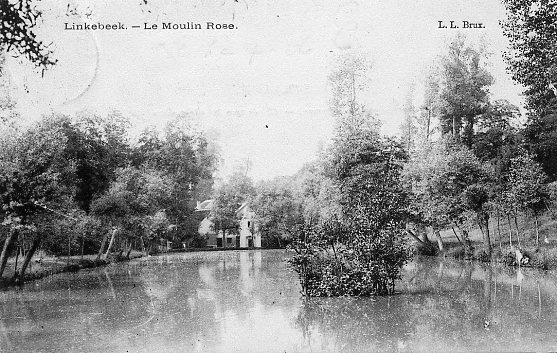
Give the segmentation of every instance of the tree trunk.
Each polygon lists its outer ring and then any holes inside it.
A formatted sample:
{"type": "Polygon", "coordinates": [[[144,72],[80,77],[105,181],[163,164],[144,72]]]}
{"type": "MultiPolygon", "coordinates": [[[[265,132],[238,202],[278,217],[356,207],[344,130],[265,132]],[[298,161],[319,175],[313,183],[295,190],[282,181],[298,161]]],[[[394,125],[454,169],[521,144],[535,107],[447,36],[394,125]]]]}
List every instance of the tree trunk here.
{"type": "Polygon", "coordinates": [[[38,248],[42,240],[42,236],[40,234],[36,234],[31,246],[26,255],[20,271],[19,270],[19,274],[15,273],[17,274],[13,277],[16,278],[17,281],[18,277],[20,281],[23,281],[26,270],[30,263],[34,254],[38,248]]]}
{"type": "Polygon", "coordinates": [[[223,249],[226,248],[226,230],[223,229],[222,232],[222,245],[223,249]]]}
{"type": "Polygon", "coordinates": [[[129,245],[129,246],[126,253],[126,258],[128,259],[130,258],[130,254],[132,250],[132,243],[130,240],[129,245]]]}
{"type": "Polygon", "coordinates": [[[83,237],[82,236],[81,252],[81,260],[83,260],[84,256],[84,242],[85,238],[83,237]]]}
{"type": "Polygon", "coordinates": [[[105,234],[101,243],[100,248],[97,255],[96,261],[99,261],[102,255],[103,251],[104,248],[108,237],[108,233],[105,233],[105,234]]]}
{"type": "Polygon", "coordinates": [[[473,248],[467,231],[459,228],[460,232],[462,236],[462,239],[464,243],[465,252],[466,256],[469,256],[473,254],[473,248]]]}
{"type": "Polygon", "coordinates": [[[19,256],[21,251],[21,247],[19,243],[16,248],[16,256],[14,264],[14,279],[17,275],[17,267],[19,256]]]}
{"type": "Polygon", "coordinates": [[[108,256],[111,250],[114,243],[118,228],[114,228],[112,231],[112,233],[110,241],[106,252],[104,257],[106,258],[104,259],[108,258],[108,256]]]}
{"type": "Polygon", "coordinates": [[[444,246],[442,238],[438,229],[434,229],[434,233],[436,237],[437,242],[439,250],[439,251],[443,252],[444,250],[444,246]]]}
{"type": "Polygon", "coordinates": [[[141,245],[141,249],[144,254],[145,252],[145,255],[149,255],[146,253],[146,249],[145,244],[143,238],[143,236],[140,236],[141,245]]]}
{"type": "Polygon", "coordinates": [[[459,237],[458,236],[455,229],[453,228],[455,227],[451,227],[455,236],[461,245],[463,245],[463,243],[459,237]]]}
{"type": "Polygon", "coordinates": [[[480,214],[480,220],[483,224],[484,242],[484,248],[489,257],[492,255],[492,249],[490,237],[489,222],[489,216],[488,214],[484,212],[484,213],[480,214]]]}
{"type": "Polygon", "coordinates": [[[424,238],[428,240],[426,241],[425,241],[419,238],[412,230],[408,229],[407,228],[407,233],[415,239],[418,243],[426,248],[430,251],[434,251],[434,250],[433,246],[427,237],[427,236],[424,238]]]}
{"type": "Polygon", "coordinates": [[[538,221],[537,212],[534,212],[535,222],[536,240],[536,245],[539,250],[539,232],[538,221]]]}
{"type": "Polygon", "coordinates": [[[67,261],[67,265],[68,267],[70,263],[71,249],[71,237],[69,232],[68,237],[68,246],[67,261]]]}
{"type": "Polygon", "coordinates": [[[511,223],[510,214],[507,214],[508,226],[509,240],[509,244],[511,248],[513,247],[512,242],[512,232],[511,223]]]}
{"type": "Polygon", "coordinates": [[[517,236],[519,248],[521,248],[521,244],[519,232],[519,229],[517,221],[517,214],[515,211],[514,220],[514,221],[517,233],[517,236]]]}
{"type": "Polygon", "coordinates": [[[0,279],[5,269],[9,254],[11,250],[12,245],[15,239],[17,239],[18,233],[17,235],[17,230],[13,229],[10,229],[10,230],[4,244],[2,252],[0,256],[0,279]]]}
{"type": "Polygon", "coordinates": [[[497,217],[497,221],[498,237],[500,248],[501,253],[502,251],[502,238],[500,224],[500,216],[498,212],[497,217]]]}
{"type": "Polygon", "coordinates": [[[422,229],[421,235],[422,233],[423,242],[430,245],[432,244],[428,236],[427,230],[422,229]]]}
{"type": "Polygon", "coordinates": [[[545,206],[548,211],[549,212],[550,212],[553,219],[557,218],[555,213],[554,212],[548,205],[546,201],[543,201],[545,206]]]}

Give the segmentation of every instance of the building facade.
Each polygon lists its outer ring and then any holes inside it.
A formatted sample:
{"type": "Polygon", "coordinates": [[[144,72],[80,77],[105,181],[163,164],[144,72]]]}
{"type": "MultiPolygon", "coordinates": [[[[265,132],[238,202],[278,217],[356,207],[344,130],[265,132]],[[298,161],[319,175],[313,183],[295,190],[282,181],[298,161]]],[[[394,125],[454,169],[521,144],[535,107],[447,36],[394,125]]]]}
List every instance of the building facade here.
{"type": "Polygon", "coordinates": [[[203,236],[207,239],[207,245],[211,247],[244,248],[261,248],[261,236],[255,223],[255,213],[249,207],[247,203],[241,205],[236,212],[239,222],[239,228],[225,230],[225,236],[223,240],[223,231],[215,232],[213,229],[213,224],[209,218],[209,213],[213,204],[213,200],[208,200],[197,203],[196,212],[206,212],[205,217],[200,223],[198,230],[199,234],[203,236]]]}

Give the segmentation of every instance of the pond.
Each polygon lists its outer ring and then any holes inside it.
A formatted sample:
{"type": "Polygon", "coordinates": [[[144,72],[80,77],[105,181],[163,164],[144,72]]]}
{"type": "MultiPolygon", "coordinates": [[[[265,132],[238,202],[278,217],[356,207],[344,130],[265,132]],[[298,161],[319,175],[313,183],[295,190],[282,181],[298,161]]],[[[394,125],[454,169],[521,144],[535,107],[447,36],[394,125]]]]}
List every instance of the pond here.
{"type": "Polygon", "coordinates": [[[297,277],[284,262],[288,255],[283,251],[236,251],[175,254],[145,258],[102,268],[55,276],[28,284],[22,289],[11,289],[0,292],[0,351],[15,352],[269,352],[424,351],[557,351],[557,273],[523,269],[515,270],[485,266],[475,263],[442,260],[431,258],[418,258],[405,267],[403,279],[397,286],[397,294],[391,297],[369,298],[336,298],[303,300],[300,295],[297,277]]]}

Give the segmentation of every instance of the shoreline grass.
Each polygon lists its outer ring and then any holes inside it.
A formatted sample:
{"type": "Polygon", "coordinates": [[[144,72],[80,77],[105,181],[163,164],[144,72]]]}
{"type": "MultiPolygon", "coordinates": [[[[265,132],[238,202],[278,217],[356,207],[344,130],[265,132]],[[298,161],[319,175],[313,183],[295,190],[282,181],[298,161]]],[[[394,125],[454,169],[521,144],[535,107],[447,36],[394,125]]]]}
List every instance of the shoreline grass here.
{"type": "Polygon", "coordinates": [[[143,252],[131,251],[129,258],[120,257],[117,261],[105,260],[104,259],[96,260],[97,255],[80,255],[67,257],[46,256],[39,254],[35,255],[31,261],[23,279],[14,279],[15,270],[20,271],[23,260],[18,261],[16,270],[15,257],[9,258],[2,278],[0,278],[0,289],[15,286],[61,273],[76,272],[82,269],[106,266],[112,262],[127,261],[144,256],[143,252]]]}

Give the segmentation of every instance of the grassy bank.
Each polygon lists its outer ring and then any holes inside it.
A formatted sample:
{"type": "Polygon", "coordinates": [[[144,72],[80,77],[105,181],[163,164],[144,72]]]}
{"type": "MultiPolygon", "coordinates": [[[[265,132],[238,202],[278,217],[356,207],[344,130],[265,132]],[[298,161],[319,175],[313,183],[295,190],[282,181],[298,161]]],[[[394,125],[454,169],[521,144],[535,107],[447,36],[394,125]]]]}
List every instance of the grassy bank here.
{"type": "MultiPolygon", "coordinates": [[[[31,261],[23,279],[15,282],[14,277],[15,271],[20,271],[23,262],[20,257],[16,263],[16,258],[10,258],[7,263],[3,276],[0,280],[0,288],[3,287],[17,285],[34,280],[60,273],[71,272],[76,272],[82,269],[100,267],[115,261],[100,260],[96,261],[96,255],[75,256],[67,257],[45,256],[38,253],[31,261]]],[[[144,256],[143,252],[131,251],[129,259],[119,258],[119,261],[132,259],[144,256]]]]}
{"type": "MultiPolygon", "coordinates": [[[[539,218],[539,227],[538,231],[539,241],[539,248],[536,242],[537,237],[534,224],[534,220],[526,217],[518,217],[516,224],[513,217],[510,224],[506,218],[500,218],[498,223],[496,218],[490,219],[490,235],[492,247],[492,254],[491,259],[485,255],[482,233],[479,229],[474,229],[469,233],[474,249],[473,256],[466,256],[463,246],[451,229],[440,232],[444,245],[444,251],[437,254],[460,259],[469,259],[481,261],[490,261],[502,263],[508,266],[518,266],[533,267],[543,269],[557,268],[557,221],[548,215],[539,218]]],[[[430,240],[436,245],[435,240],[430,240]]]]}

